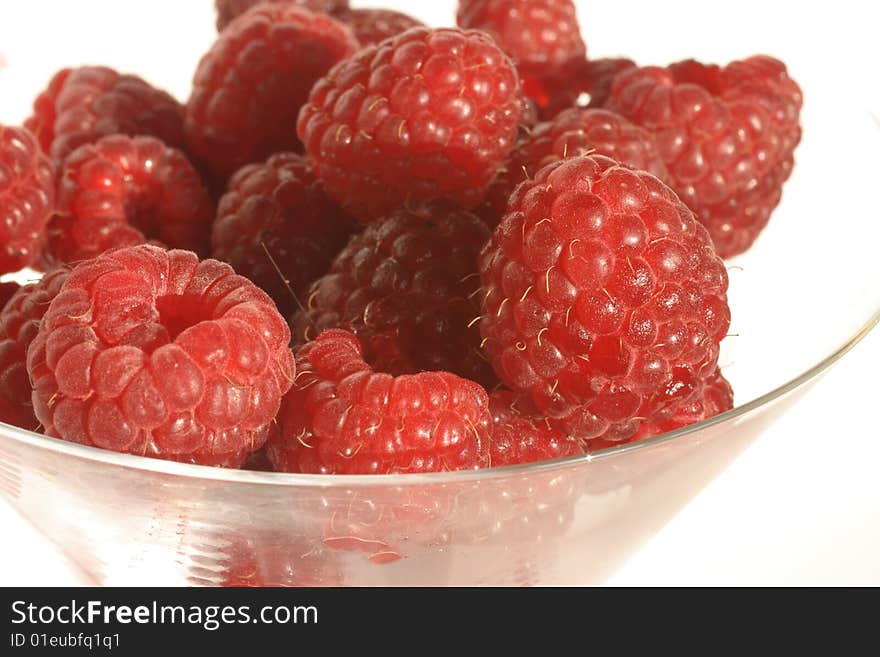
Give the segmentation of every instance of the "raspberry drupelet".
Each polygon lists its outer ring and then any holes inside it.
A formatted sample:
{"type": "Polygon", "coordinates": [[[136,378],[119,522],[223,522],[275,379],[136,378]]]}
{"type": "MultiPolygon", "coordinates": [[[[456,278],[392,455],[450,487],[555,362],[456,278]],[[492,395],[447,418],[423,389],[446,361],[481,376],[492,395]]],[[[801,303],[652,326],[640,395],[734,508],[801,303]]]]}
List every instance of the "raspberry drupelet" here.
{"type": "Polygon", "coordinates": [[[25,129],[0,125],[0,274],[15,272],[33,263],[43,243],[45,226],[54,208],[55,194],[54,172],[51,162],[41,151],[39,145],[33,135],[25,129]]]}
{"type": "Polygon", "coordinates": [[[183,108],[174,98],[164,91],[155,88],[137,76],[124,74],[107,67],[87,66],[78,68],[61,70],[53,77],[47,88],[34,102],[33,115],[24,123],[38,138],[43,149],[58,165],[79,146],[93,142],[104,136],[115,134],[154,136],[172,147],[181,147],[183,143],[183,108]]]}
{"type": "Polygon", "coordinates": [[[214,212],[214,205],[198,174],[184,154],[152,137],[140,136],[111,135],[77,149],[63,163],[59,182],[58,209],[47,227],[47,245],[41,256],[45,265],[73,264],[111,249],[155,240],[170,247],[191,250],[203,255],[207,253],[214,212]]]}
{"type": "Polygon", "coordinates": [[[328,192],[357,218],[367,223],[405,205],[427,200],[446,199],[466,208],[476,207],[483,199],[486,189],[515,143],[524,106],[518,75],[511,61],[486,34],[472,31],[417,28],[362,50],[351,59],[341,62],[316,84],[299,117],[298,132],[328,192]]]}
{"type": "Polygon", "coordinates": [[[285,317],[289,317],[297,307],[291,293],[303,300],[310,285],[329,270],[332,260],[345,245],[358,225],[327,197],[311,170],[308,160],[300,154],[278,153],[264,163],[249,165],[238,171],[230,181],[227,193],[221,198],[212,233],[212,257],[229,262],[237,272],[249,278],[272,297],[285,317]]]}
{"type": "Polygon", "coordinates": [[[354,333],[362,345],[366,362],[377,369],[396,375],[435,370],[446,370],[490,388],[497,384],[497,379],[481,351],[479,330],[473,319],[479,315],[477,256],[491,234],[483,222],[470,212],[437,204],[431,204],[416,209],[399,211],[371,224],[336,256],[329,272],[312,286],[304,309],[296,314],[292,322],[294,341],[305,341],[330,328],[343,328],[354,333]]]}
{"type": "Polygon", "coordinates": [[[286,3],[297,5],[314,12],[321,12],[329,14],[348,10],[348,0],[215,0],[215,6],[217,17],[216,24],[218,32],[222,31],[232,21],[256,5],[268,2],[281,4],[286,3]]]}
{"type": "Polygon", "coordinates": [[[40,425],[33,412],[31,397],[31,386],[27,371],[27,349],[37,333],[42,318],[67,278],[68,270],[58,269],[48,273],[37,282],[22,286],[5,305],[0,313],[0,421],[33,431],[40,425]]]}
{"type": "Polygon", "coordinates": [[[605,110],[572,108],[562,112],[551,121],[536,125],[511,154],[506,165],[491,186],[486,204],[481,210],[481,214],[491,226],[495,226],[503,215],[510,197],[515,187],[545,166],[561,159],[594,153],[612,158],[625,165],[651,173],[663,180],[668,174],[651,132],[634,124],[617,114],[605,110]]]}
{"type": "Polygon", "coordinates": [[[268,296],[226,264],[213,260],[200,261],[190,252],[142,245],[109,252],[75,267],[49,307],[28,352],[28,370],[33,386],[33,408],[47,435],[106,449],[196,464],[238,467],[264,444],[280,404],[294,377],[294,360],[288,345],[290,331],[268,296]]]}
{"type": "Polygon", "coordinates": [[[361,46],[373,45],[416,27],[424,27],[423,23],[408,15],[397,11],[385,9],[350,9],[334,13],[334,17],[343,22],[351,29],[361,46]]]}
{"type": "Polygon", "coordinates": [[[513,390],[528,393],[539,412],[557,421],[566,434],[584,441],[602,437],[617,441],[634,435],[642,421],[693,398],[716,367],[720,340],[726,335],[730,316],[727,301],[727,272],[706,231],[674,193],[654,176],[627,168],[604,156],[581,156],[550,164],[515,190],[506,215],[481,255],[480,269],[483,288],[481,331],[489,358],[502,381],[513,390]]]}
{"type": "Polygon", "coordinates": [[[593,60],[577,60],[572,62],[561,71],[555,74],[543,76],[540,80],[532,80],[526,86],[526,92],[536,103],[544,120],[551,120],[561,112],[574,107],[583,108],[602,108],[607,104],[611,93],[611,87],[616,76],[625,71],[636,68],[635,62],[626,58],[601,58],[593,60]]]}
{"type": "Polygon", "coordinates": [[[659,149],[669,171],[672,186],[707,228],[721,257],[731,257],[748,249],[766,225],[781,197],[782,187],[793,167],[793,154],[802,134],[798,120],[803,98],[799,87],[789,76],[783,63],[768,56],[756,56],[721,67],[688,60],[665,68],[647,67],[624,72],[615,78],[607,106],[655,133],[659,149]]]}
{"type": "Polygon", "coordinates": [[[364,361],[359,341],[348,331],[334,329],[323,333],[298,351],[296,380],[284,400],[275,431],[267,444],[268,457],[277,471],[337,474],[378,474],[473,469],[487,465],[491,423],[487,393],[478,384],[446,372],[425,372],[397,377],[376,371],[364,361]]]}
{"type": "Polygon", "coordinates": [[[228,176],[245,164],[261,161],[276,152],[302,150],[295,129],[298,112],[309,96],[312,87],[335,63],[352,55],[359,47],[349,28],[325,14],[312,12],[288,2],[261,5],[252,9],[228,26],[201,60],[194,76],[192,93],[186,106],[184,128],[188,149],[218,177],[228,176]]]}

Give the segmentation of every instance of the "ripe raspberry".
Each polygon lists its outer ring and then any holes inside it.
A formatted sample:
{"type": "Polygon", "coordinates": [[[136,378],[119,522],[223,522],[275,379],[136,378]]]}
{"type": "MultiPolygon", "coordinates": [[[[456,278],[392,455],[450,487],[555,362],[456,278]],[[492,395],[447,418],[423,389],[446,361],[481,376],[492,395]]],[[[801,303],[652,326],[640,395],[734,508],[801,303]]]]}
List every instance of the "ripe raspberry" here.
{"type": "Polygon", "coordinates": [[[375,474],[399,472],[421,472],[471,469],[486,465],[491,426],[486,392],[477,384],[446,372],[428,372],[397,377],[375,371],[363,360],[361,346],[355,336],[343,330],[328,330],[300,349],[297,355],[297,378],[278,415],[278,430],[270,437],[267,454],[277,471],[349,474],[375,474]]]}
{"type": "Polygon", "coordinates": [[[793,152],[800,139],[799,113],[803,102],[800,89],[788,75],[783,63],[766,56],[757,56],[721,67],[686,61],[665,68],[651,67],[631,70],[616,77],[608,106],[654,132],[661,154],[669,169],[672,186],[707,228],[721,257],[731,257],[748,249],[766,224],[780,199],[782,186],[793,168],[793,152]]]}
{"type": "Polygon", "coordinates": [[[562,112],[552,121],[539,124],[533,128],[529,136],[518,145],[511,155],[505,168],[498,176],[490,189],[487,200],[487,206],[481,213],[492,225],[496,225],[504,213],[509,199],[515,187],[545,166],[560,159],[594,153],[609,157],[633,168],[648,171],[663,180],[668,175],[651,133],[614,113],[598,109],[581,109],[573,108],[562,112]]]}
{"type": "Polygon", "coordinates": [[[284,394],[289,389],[294,373],[288,328],[269,297],[227,265],[214,260],[199,261],[193,253],[142,245],[109,252],[76,267],[48,310],[28,351],[28,370],[34,387],[33,408],[47,435],[111,450],[198,464],[237,467],[263,445],[284,394]]]}
{"type": "Polygon", "coordinates": [[[584,449],[581,443],[553,427],[550,421],[544,419],[527,398],[505,390],[498,390],[490,395],[490,409],[493,419],[493,433],[490,448],[491,466],[501,466],[527,463],[583,454],[584,449]]]}
{"type": "Polygon", "coordinates": [[[661,418],[644,421],[635,435],[624,441],[613,442],[600,439],[588,443],[591,452],[625,443],[634,442],[673,431],[716,416],[733,408],[733,391],[729,383],[718,368],[716,372],[707,379],[700,394],[682,406],[672,409],[661,418]]]}
{"type": "Polygon", "coordinates": [[[45,275],[40,281],[21,287],[0,312],[0,421],[29,430],[37,429],[39,423],[34,414],[31,401],[32,390],[26,367],[26,352],[36,334],[43,316],[68,277],[68,269],[58,269],[45,275]]]}
{"type": "Polygon", "coordinates": [[[621,440],[635,433],[641,419],[650,418],[672,405],[684,403],[698,392],[702,380],[716,368],[720,342],[729,327],[726,268],[714,252],[708,234],[670,189],[650,174],[629,169],[603,156],[581,156],[550,164],[516,189],[505,217],[482,254],[480,270],[485,293],[480,324],[488,355],[502,381],[515,391],[528,392],[542,415],[566,420],[561,424],[566,434],[587,441],[601,436],[621,440]]]}
{"type": "Polygon", "coordinates": [[[220,202],[212,236],[212,256],[230,263],[237,272],[249,278],[272,297],[285,317],[289,317],[295,309],[295,304],[284,281],[274,267],[273,262],[278,266],[297,298],[302,299],[311,283],[327,272],[334,257],[345,245],[357,225],[326,197],[322,187],[311,171],[308,160],[299,154],[278,153],[264,163],[248,165],[235,174],[229,183],[229,190],[220,202]]]}
{"type": "Polygon", "coordinates": [[[360,220],[368,221],[383,216],[411,202],[446,198],[467,209],[478,205],[494,175],[514,145],[524,107],[516,71],[509,59],[482,33],[449,29],[414,29],[362,51],[338,65],[315,86],[299,117],[298,132],[329,194],[360,220]]]}
{"type": "Polygon", "coordinates": [[[264,160],[275,152],[301,150],[295,129],[297,115],[315,82],[338,61],[352,55],[359,48],[355,38],[345,26],[326,15],[308,11],[292,3],[276,3],[257,6],[224,30],[200,62],[194,77],[192,94],[186,107],[184,129],[189,149],[218,176],[228,176],[245,164],[264,160]]]}
{"type": "Polygon", "coordinates": [[[55,198],[54,175],[51,163],[43,154],[33,135],[24,129],[0,125],[0,274],[14,272],[31,264],[42,245],[44,228],[53,208],[55,198]]]}
{"type": "Polygon", "coordinates": [[[37,135],[43,149],[58,164],[78,147],[110,134],[145,135],[157,137],[173,148],[183,145],[182,123],[183,110],[180,104],[168,94],[151,86],[139,77],[123,74],[106,67],[89,66],[73,69],[63,69],[54,76],[47,89],[34,101],[34,114],[24,124],[37,135]]]}
{"type": "Polygon", "coordinates": [[[618,74],[637,67],[632,60],[624,58],[605,58],[593,60],[581,60],[573,61],[560,72],[545,75],[539,79],[532,79],[525,87],[526,93],[535,100],[545,120],[551,120],[562,111],[575,107],[602,108],[608,102],[611,92],[611,85],[618,74]]]}
{"type": "Polygon", "coordinates": [[[0,313],[7,303],[21,287],[16,282],[4,282],[0,284],[0,313]]]}
{"type": "Polygon", "coordinates": [[[572,61],[586,58],[586,48],[580,34],[575,6],[573,0],[460,0],[457,15],[457,24],[463,28],[483,30],[491,35],[505,52],[514,60],[523,78],[541,77],[564,68],[572,61]]]}
{"type": "Polygon", "coordinates": [[[388,38],[395,36],[415,27],[425,27],[422,22],[404,13],[387,9],[351,9],[335,13],[334,17],[343,22],[351,29],[361,46],[374,45],[388,38]]]}
{"type": "Polygon", "coordinates": [[[479,289],[479,278],[476,271],[478,253],[489,238],[489,230],[477,217],[468,212],[434,204],[415,210],[402,210],[370,225],[337,255],[329,272],[312,286],[306,311],[297,313],[292,322],[294,340],[306,340],[329,328],[344,328],[357,336],[362,346],[365,360],[376,369],[396,375],[438,370],[446,370],[490,387],[498,381],[481,352],[479,331],[472,321],[480,313],[474,299],[479,289]]]}
{"type": "Polygon", "coordinates": [[[274,3],[288,3],[297,5],[314,12],[321,12],[329,14],[346,10],[348,6],[348,0],[215,0],[215,5],[217,16],[217,31],[222,31],[230,22],[256,5],[267,2],[274,3]]]}
{"type": "Polygon", "coordinates": [[[58,211],[47,227],[47,246],[42,258],[51,264],[72,263],[96,256],[110,249],[157,240],[169,246],[206,253],[214,214],[213,204],[197,172],[183,154],[152,137],[112,135],[78,148],[68,157],[63,166],[59,189],[58,211]]]}

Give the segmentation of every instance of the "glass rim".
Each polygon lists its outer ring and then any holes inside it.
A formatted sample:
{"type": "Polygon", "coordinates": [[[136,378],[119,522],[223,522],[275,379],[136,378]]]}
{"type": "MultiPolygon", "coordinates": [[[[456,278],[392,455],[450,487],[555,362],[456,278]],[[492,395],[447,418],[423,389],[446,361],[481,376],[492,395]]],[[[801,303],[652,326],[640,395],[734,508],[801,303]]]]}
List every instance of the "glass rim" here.
{"type": "Polygon", "coordinates": [[[53,438],[0,422],[0,438],[6,437],[35,448],[44,449],[98,463],[166,475],[237,484],[279,486],[342,487],[406,486],[435,484],[451,484],[505,478],[579,466],[660,445],[714,426],[733,421],[786,395],[824,373],[866,337],[880,322],[880,307],[845,342],[823,359],[787,382],[748,402],[716,416],[666,433],[632,443],[627,443],[580,455],[530,463],[481,469],[444,472],[383,474],[306,474],[252,471],[182,463],[112,451],[53,438]]]}

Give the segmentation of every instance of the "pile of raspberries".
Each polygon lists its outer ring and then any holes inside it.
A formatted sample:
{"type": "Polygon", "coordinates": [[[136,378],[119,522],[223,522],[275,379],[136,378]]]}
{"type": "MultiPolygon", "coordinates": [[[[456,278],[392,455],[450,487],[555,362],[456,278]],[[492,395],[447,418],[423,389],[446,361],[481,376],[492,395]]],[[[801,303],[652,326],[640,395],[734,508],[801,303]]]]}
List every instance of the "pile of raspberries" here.
{"type": "Polygon", "coordinates": [[[572,0],[460,0],[456,27],[432,29],[397,11],[349,8],[347,0],[216,0],[219,37],[196,67],[190,97],[183,103],[138,77],[96,65],[62,70],[53,77],[22,127],[0,126],[0,275],[30,268],[44,273],[36,283],[0,285],[0,421],[84,445],[195,464],[308,473],[370,474],[476,469],[578,455],[674,430],[733,408],[733,394],[718,367],[719,346],[730,326],[725,259],[750,249],[780,200],[800,137],[801,91],[779,60],[758,55],[720,66],[689,60],[665,66],[640,66],[628,59],[588,59],[572,0]]]}

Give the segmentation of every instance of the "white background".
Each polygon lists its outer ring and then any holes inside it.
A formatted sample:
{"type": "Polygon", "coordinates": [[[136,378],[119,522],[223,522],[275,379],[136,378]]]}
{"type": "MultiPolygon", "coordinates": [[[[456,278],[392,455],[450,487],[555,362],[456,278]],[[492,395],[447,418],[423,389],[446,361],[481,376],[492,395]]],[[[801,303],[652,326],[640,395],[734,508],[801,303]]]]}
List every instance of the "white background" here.
{"type": "MultiPolygon", "coordinates": [[[[796,406],[633,557],[608,583],[619,585],[880,584],[880,431],[877,420],[880,332],[875,332],[854,350],[796,406]]],[[[662,63],[691,56],[707,60],[765,52],[785,58],[797,79],[832,79],[850,92],[843,98],[880,111],[880,46],[876,41],[877,10],[868,2],[788,3],[748,0],[724,3],[677,0],[621,3],[581,0],[577,3],[591,56],[620,55],[620,40],[643,45],[627,51],[645,63],[662,63]]],[[[0,0],[0,123],[18,123],[27,115],[32,99],[58,67],[81,64],[104,64],[141,75],[185,100],[198,54],[206,49],[215,35],[210,0],[155,0],[151,2],[107,0],[0,0]]],[[[0,585],[60,585],[81,583],[58,550],[37,534],[7,506],[0,502],[0,520],[5,540],[0,543],[0,585]]],[[[451,24],[453,0],[378,0],[374,3],[401,9],[435,25],[451,24]]],[[[828,157],[851,166],[877,166],[877,159],[852,161],[844,143],[828,157]]],[[[873,207],[866,221],[880,222],[880,209],[873,207]]],[[[846,193],[825,188],[818,193],[846,193]]]]}

